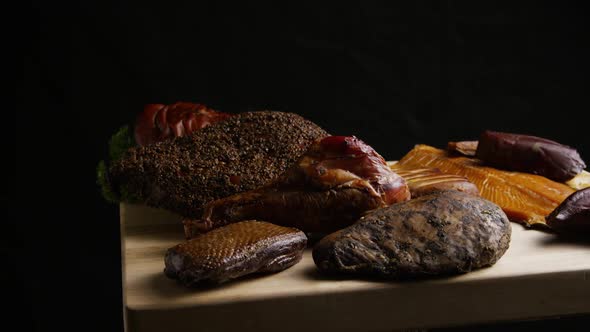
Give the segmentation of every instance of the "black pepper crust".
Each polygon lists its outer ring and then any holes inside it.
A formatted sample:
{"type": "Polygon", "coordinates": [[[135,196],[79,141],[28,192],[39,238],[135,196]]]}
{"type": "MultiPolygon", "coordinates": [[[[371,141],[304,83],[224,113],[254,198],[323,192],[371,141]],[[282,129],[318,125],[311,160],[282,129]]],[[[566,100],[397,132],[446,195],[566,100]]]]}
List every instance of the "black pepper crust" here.
{"type": "Polygon", "coordinates": [[[149,206],[166,209],[186,217],[195,218],[201,215],[203,206],[208,202],[241,192],[255,189],[277,178],[301,157],[314,140],[329,135],[322,128],[298,115],[291,113],[267,111],[241,113],[229,119],[212,125],[195,132],[188,136],[180,137],[146,146],[131,149],[109,168],[109,178],[114,189],[119,192],[124,191],[149,206]]]}

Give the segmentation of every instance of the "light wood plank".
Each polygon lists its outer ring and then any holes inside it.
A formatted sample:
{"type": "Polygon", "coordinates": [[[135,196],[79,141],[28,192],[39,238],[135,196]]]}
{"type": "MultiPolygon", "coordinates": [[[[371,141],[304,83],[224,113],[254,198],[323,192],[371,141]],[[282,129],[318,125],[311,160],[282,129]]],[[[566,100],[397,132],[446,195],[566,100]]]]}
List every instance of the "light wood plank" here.
{"type": "Polygon", "coordinates": [[[299,264],[278,274],[246,278],[213,288],[188,289],[165,277],[163,273],[164,263],[163,259],[166,249],[184,240],[179,217],[166,212],[141,206],[121,204],[121,220],[123,236],[126,322],[129,331],[155,331],[164,329],[168,332],[196,330],[285,331],[388,331],[396,329],[434,327],[517,319],[525,319],[590,312],[590,243],[576,243],[560,241],[555,235],[527,229],[513,223],[512,241],[509,249],[496,265],[466,274],[442,279],[411,282],[389,282],[369,280],[328,279],[317,273],[309,249],[299,264]]]}

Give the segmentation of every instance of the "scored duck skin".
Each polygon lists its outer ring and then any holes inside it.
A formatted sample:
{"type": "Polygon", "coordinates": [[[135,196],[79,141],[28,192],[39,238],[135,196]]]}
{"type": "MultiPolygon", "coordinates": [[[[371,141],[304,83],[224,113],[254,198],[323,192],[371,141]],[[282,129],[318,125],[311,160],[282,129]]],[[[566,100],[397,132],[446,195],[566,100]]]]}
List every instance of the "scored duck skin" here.
{"type": "Polygon", "coordinates": [[[216,200],[206,205],[202,218],[194,220],[185,220],[185,235],[189,238],[217,227],[242,220],[251,219],[263,220],[285,226],[295,227],[306,232],[330,232],[350,225],[367,211],[410,199],[410,192],[404,179],[390,169],[383,158],[374,150],[356,137],[330,136],[316,141],[298,163],[272,184],[255,190],[216,200]]]}
{"type": "Polygon", "coordinates": [[[300,261],[307,242],[305,234],[299,230],[258,221],[244,221],[220,228],[175,246],[167,251],[165,258],[165,267],[164,272],[169,278],[174,279],[187,286],[191,286],[200,283],[220,283],[252,273],[274,273],[287,269],[300,261]]]}

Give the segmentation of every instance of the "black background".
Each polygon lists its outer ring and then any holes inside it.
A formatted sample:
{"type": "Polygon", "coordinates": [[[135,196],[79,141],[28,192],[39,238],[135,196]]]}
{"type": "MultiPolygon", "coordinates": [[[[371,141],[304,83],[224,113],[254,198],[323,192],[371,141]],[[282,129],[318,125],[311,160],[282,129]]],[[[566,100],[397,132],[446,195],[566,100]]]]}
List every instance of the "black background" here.
{"type": "MultiPolygon", "coordinates": [[[[16,135],[15,171],[16,191],[24,203],[4,234],[20,234],[3,241],[14,283],[26,287],[15,299],[25,298],[23,309],[34,319],[22,321],[23,329],[47,330],[51,327],[113,331],[122,328],[118,207],[103,201],[94,180],[96,163],[107,156],[107,139],[122,125],[130,124],[146,103],[201,102],[217,110],[232,112],[267,109],[295,112],[323,126],[333,134],[358,136],[388,159],[397,159],[418,142],[442,147],[448,140],[475,139],[484,128],[543,136],[577,148],[584,159],[590,161],[590,143],[587,132],[589,77],[588,11],[582,2],[424,2],[380,2],[324,5],[298,2],[292,4],[195,2],[179,5],[136,5],[118,2],[84,1],[79,3],[33,2],[30,9],[24,60],[24,83],[15,128],[24,135],[16,135]]],[[[556,326],[571,329],[588,318],[559,321],[556,326]]],[[[540,328],[532,323],[515,328],[540,328]]]]}

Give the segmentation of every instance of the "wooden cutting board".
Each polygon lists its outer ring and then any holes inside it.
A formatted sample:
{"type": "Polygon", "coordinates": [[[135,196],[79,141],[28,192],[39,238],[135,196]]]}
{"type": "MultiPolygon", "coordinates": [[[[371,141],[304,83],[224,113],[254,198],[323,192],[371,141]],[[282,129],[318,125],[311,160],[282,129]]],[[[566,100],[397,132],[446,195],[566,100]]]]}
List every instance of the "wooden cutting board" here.
{"type": "Polygon", "coordinates": [[[164,259],[166,249],[184,240],[180,218],[164,211],[135,205],[120,204],[123,267],[125,324],[128,331],[294,331],[390,331],[398,329],[439,327],[500,321],[530,319],[573,314],[590,313],[590,242],[565,242],[554,235],[534,230],[527,230],[514,223],[510,249],[494,266],[458,276],[434,280],[407,282],[391,282],[326,278],[318,273],[308,250],[300,263],[287,270],[277,274],[246,278],[216,287],[188,289],[164,276],[164,259]]]}

